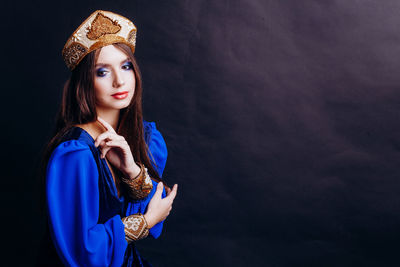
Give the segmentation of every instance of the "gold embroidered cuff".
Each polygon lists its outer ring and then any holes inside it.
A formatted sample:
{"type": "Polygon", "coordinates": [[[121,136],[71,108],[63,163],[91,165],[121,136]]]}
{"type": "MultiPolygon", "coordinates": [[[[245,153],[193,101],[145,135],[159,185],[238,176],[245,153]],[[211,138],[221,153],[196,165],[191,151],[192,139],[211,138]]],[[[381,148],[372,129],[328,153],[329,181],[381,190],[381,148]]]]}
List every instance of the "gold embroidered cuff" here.
{"type": "Polygon", "coordinates": [[[145,168],[143,164],[139,164],[141,169],[139,173],[135,178],[129,179],[122,177],[121,181],[126,190],[129,197],[136,200],[142,199],[146,197],[151,191],[153,187],[153,185],[150,177],[148,173],[147,168],[145,168]]]}
{"type": "Polygon", "coordinates": [[[128,243],[142,239],[148,236],[149,232],[149,230],[147,227],[147,223],[143,214],[138,213],[138,214],[131,215],[126,217],[122,218],[122,221],[124,225],[125,238],[128,243]]]}

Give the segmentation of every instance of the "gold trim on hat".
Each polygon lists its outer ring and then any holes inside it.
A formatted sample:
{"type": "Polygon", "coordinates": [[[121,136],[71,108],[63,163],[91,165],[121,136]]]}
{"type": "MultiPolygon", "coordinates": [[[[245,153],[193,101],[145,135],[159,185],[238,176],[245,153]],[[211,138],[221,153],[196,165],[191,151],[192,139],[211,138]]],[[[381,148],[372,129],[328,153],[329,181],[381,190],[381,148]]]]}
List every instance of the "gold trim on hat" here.
{"type": "Polygon", "coordinates": [[[62,55],[67,66],[72,70],[76,67],[83,58],[89,53],[99,48],[115,43],[124,43],[128,45],[134,54],[136,43],[136,34],[137,30],[134,24],[128,19],[120,15],[107,11],[97,10],[90,15],[73,33],[66,42],[62,51],[62,55]]]}

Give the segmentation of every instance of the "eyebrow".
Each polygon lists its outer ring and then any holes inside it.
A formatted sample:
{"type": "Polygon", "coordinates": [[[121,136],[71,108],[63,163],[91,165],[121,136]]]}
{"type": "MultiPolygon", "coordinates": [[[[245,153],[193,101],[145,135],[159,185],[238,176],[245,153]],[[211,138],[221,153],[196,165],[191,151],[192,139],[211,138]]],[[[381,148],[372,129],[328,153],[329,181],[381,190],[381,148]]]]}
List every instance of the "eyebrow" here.
{"type": "MultiPolygon", "coordinates": [[[[104,63],[96,63],[95,67],[96,65],[96,67],[101,66],[110,66],[110,64],[104,63]]],[[[130,58],[127,58],[123,60],[119,63],[121,64],[127,61],[130,61],[130,58]]]]}

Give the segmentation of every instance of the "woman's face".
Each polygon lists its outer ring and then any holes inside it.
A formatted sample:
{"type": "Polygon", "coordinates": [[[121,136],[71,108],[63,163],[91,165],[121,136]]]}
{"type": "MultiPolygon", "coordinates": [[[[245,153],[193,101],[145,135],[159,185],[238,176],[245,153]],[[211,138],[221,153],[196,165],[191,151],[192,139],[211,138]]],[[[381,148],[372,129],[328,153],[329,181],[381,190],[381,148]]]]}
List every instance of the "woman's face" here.
{"type": "Polygon", "coordinates": [[[127,107],[130,103],[133,97],[135,90],[135,84],[136,82],[132,63],[126,54],[112,45],[109,45],[101,48],[96,62],[94,76],[94,85],[96,100],[96,107],[99,112],[99,110],[106,111],[112,109],[121,109],[127,107]]]}

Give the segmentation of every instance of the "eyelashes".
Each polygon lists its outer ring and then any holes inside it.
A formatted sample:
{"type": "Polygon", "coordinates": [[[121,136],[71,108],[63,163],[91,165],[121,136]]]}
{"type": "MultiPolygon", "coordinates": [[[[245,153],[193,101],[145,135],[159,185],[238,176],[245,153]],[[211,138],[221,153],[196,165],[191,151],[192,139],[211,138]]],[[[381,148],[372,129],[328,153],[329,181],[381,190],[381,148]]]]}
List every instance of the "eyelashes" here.
{"type": "MultiPolygon", "coordinates": [[[[96,76],[99,77],[105,77],[110,71],[106,68],[98,68],[96,71],[96,76]]],[[[128,71],[133,70],[133,66],[132,62],[129,61],[125,63],[121,66],[121,69],[126,70],[128,71]]]]}
{"type": "Polygon", "coordinates": [[[108,70],[104,68],[100,68],[96,70],[96,76],[100,77],[104,77],[108,71],[106,71],[108,70]]]}
{"type": "Polygon", "coordinates": [[[133,69],[133,66],[132,62],[129,61],[125,63],[122,67],[122,68],[126,70],[129,70],[133,69]]]}

